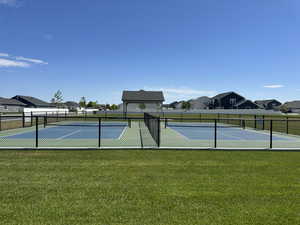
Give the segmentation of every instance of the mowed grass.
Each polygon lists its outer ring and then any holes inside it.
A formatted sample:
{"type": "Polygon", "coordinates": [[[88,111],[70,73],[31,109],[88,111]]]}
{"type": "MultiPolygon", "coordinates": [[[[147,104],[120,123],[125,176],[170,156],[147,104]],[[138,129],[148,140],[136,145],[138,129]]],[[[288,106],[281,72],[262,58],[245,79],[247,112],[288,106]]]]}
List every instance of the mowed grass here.
{"type": "Polygon", "coordinates": [[[300,153],[294,152],[273,152],[189,151],[127,151],[0,151],[0,224],[23,224],[42,225],[53,224],[57,225],[102,224],[152,225],[157,224],[214,224],[218,225],[247,224],[300,224],[300,153]]]}

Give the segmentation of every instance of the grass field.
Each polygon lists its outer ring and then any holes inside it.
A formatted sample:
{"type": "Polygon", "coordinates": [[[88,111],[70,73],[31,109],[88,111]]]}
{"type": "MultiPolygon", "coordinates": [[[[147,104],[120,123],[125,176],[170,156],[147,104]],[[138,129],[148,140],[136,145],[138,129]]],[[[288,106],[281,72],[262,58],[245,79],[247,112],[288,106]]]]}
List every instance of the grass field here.
{"type": "Polygon", "coordinates": [[[218,225],[247,224],[300,224],[300,166],[300,152],[262,152],[254,151],[248,152],[226,151],[130,151],[0,151],[0,224],[8,225],[13,224],[45,225],[50,224],[62,225],[97,224],[126,224],[130,225],[175,224],[214,224],[218,225]]]}

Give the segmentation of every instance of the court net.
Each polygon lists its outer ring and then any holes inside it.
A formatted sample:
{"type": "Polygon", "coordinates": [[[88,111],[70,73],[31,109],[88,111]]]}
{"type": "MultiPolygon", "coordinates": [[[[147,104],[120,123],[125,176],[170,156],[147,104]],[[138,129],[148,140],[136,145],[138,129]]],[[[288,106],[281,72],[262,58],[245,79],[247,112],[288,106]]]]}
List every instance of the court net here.
{"type": "Polygon", "coordinates": [[[144,113],[144,124],[147,128],[150,134],[158,147],[160,146],[160,118],[152,115],[148,113],[144,113]]]}

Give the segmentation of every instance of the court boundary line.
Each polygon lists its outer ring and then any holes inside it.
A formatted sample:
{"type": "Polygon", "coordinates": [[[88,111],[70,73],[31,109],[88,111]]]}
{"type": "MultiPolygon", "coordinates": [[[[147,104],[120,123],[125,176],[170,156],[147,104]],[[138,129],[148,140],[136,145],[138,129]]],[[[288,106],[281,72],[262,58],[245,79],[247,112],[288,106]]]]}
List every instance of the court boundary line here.
{"type": "MultiPolygon", "coordinates": [[[[63,140],[67,137],[72,136],[72,135],[77,133],[81,131],[81,129],[77,130],[76,130],[72,132],[57,138],[54,140],[63,140]]],[[[74,139],[76,139],[75,137],[74,139]]]]}
{"type": "MultiPolygon", "coordinates": [[[[123,130],[117,139],[118,140],[120,140],[124,134],[125,132],[128,128],[128,126],[127,126],[123,128],[123,130]]],[[[111,137],[111,139],[112,139],[112,138],[111,137]]]]}

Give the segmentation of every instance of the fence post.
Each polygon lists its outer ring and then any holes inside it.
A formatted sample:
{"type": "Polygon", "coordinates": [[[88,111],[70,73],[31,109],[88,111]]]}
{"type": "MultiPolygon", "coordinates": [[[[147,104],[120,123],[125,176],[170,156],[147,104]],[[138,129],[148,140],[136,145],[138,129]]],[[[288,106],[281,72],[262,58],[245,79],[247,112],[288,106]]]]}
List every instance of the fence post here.
{"type": "Polygon", "coordinates": [[[35,117],[36,121],[36,148],[38,148],[38,116],[35,117]]]}
{"type": "Polygon", "coordinates": [[[25,113],[23,111],[22,116],[22,126],[24,129],[25,125],[25,113]]]}
{"type": "Polygon", "coordinates": [[[157,144],[159,149],[160,145],[160,125],[161,127],[160,122],[160,118],[157,118],[158,126],[158,143],[157,144]]]}
{"type": "Polygon", "coordinates": [[[101,117],[99,117],[98,120],[98,146],[100,149],[101,145],[101,117]]]}
{"type": "Polygon", "coordinates": [[[214,123],[214,148],[217,148],[217,121],[215,118],[214,123]]]}
{"type": "Polygon", "coordinates": [[[30,115],[31,119],[31,128],[33,125],[33,112],[31,110],[31,117],[30,115]]]}
{"type": "Polygon", "coordinates": [[[257,117],[258,116],[254,115],[254,128],[257,129],[257,117]]]}
{"type": "Polygon", "coordinates": [[[289,134],[289,117],[287,117],[286,120],[286,133],[289,134]]]}
{"type": "Polygon", "coordinates": [[[0,112],[0,132],[2,129],[2,114],[0,112]]]}
{"type": "Polygon", "coordinates": [[[263,114],[262,118],[263,122],[263,125],[262,130],[265,130],[265,116],[263,114]]]}
{"type": "Polygon", "coordinates": [[[273,131],[273,120],[270,120],[270,149],[272,149],[273,145],[273,134],[272,129],[273,131]]]}

